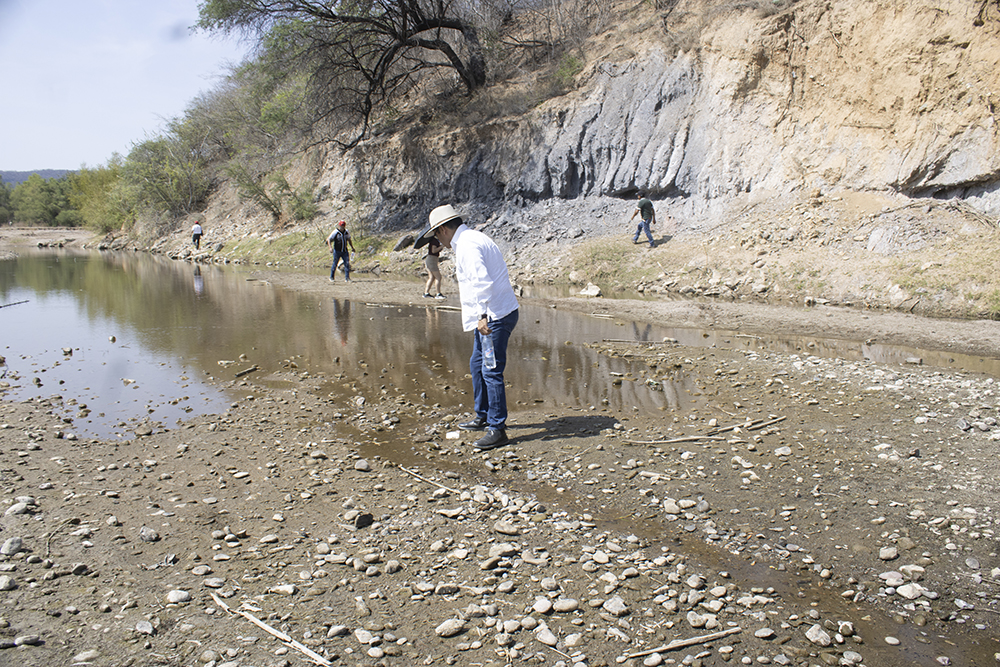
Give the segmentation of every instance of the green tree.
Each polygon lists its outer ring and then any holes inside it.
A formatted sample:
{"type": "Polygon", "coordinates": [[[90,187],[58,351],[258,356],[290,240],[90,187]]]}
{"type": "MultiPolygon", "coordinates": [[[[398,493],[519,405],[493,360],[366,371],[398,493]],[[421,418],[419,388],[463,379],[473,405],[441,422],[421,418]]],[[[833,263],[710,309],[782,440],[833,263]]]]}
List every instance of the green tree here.
{"type": "Polygon", "coordinates": [[[201,146],[188,143],[174,134],[157,137],[134,144],[122,168],[122,176],[132,187],[138,199],[135,203],[137,208],[143,207],[176,216],[193,212],[201,206],[210,189],[211,181],[200,151],[201,146]]]}
{"type": "Polygon", "coordinates": [[[129,226],[134,220],[134,210],[128,199],[121,196],[123,184],[121,178],[123,161],[120,155],[115,154],[105,166],[90,169],[83,168],[68,177],[71,188],[69,199],[73,208],[79,212],[81,223],[102,233],[129,226]]]}
{"type": "Polygon", "coordinates": [[[18,184],[13,190],[10,197],[13,210],[13,218],[17,223],[35,225],[52,225],[59,210],[56,204],[56,195],[50,183],[37,174],[31,174],[28,179],[18,184]]]}
{"type": "Polygon", "coordinates": [[[452,70],[469,95],[486,84],[486,66],[470,4],[440,0],[370,0],[361,3],[318,0],[206,0],[200,6],[200,28],[211,31],[238,32],[257,38],[265,58],[290,70],[308,73],[315,121],[326,121],[343,129],[361,126],[348,145],[354,145],[366,135],[374,112],[385,109],[413,89],[430,70],[452,70]]]}
{"type": "Polygon", "coordinates": [[[0,224],[7,224],[12,220],[11,202],[10,204],[11,189],[5,182],[4,184],[2,177],[0,177],[0,224]]]}
{"type": "Polygon", "coordinates": [[[70,203],[69,196],[71,188],[68,175],[58,179],[45,179],[37,174],[32,174],[27,180],[17,185],[10,195],[10,203],[13,210],[11,217],[14,221],[24,224],[43,225],[75,226],[81,224],[82,219],[70,203]]]}

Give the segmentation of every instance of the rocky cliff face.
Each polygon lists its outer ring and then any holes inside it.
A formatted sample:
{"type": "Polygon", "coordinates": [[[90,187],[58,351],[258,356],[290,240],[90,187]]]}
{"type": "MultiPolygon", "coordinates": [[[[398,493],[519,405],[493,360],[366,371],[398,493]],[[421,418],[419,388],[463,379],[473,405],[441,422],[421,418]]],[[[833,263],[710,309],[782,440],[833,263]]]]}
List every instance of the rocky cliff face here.
{"type": "Polygon", "coordinates": [[[974,28],[978,3],[962,0],[804,0],[783,11],[765,16],[758,8],[712,14],[710,2],[681,0],[666,16],[635,16],[593,43],[578,89],[516,118],[445,131],[401,134],[372,140],[346,155],[330,155],[322,179],[346,198],[363,182],[379,224],[386,229],[418,228],[431,207],[448,200],[476,210],[485,219],[517,221],[520,212],[547,201],[569,202],[631,196],[645,189],[693,226],[717,219],[734,206],[809,192],[870,191],[918,197],[963,198],[987,215],[1000,215],[1000,146],[996,118],[1000,95],[1000,16],[974,28]]]}

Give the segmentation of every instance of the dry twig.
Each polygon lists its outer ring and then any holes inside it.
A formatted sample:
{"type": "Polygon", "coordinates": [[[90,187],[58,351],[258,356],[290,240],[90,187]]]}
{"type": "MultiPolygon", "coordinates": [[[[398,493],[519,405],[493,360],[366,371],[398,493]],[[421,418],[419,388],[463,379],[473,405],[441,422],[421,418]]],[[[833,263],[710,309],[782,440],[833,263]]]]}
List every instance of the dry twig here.
{"type": "Polygon", "coordinates": [[[249,613],[241,610],[233,610],[214,593],[210,594],[217,605],[228,613],[242,616],[251,622],[280,640],[288,646],[297,650],[303,653],[315,663],[327,667],[332,666],[333,663],[294,639],[285,633],[280,631],[261,621],[249,613]]]}
{"type": "Polygon", "coordinates": [[[655,653],[660,653],[712,641],[742,631],[738,626],[727,630],[681,640],[675,640],[666,645],[652,649],[626,655],[624,659],[631,659],[646,656],[655,653]]]}

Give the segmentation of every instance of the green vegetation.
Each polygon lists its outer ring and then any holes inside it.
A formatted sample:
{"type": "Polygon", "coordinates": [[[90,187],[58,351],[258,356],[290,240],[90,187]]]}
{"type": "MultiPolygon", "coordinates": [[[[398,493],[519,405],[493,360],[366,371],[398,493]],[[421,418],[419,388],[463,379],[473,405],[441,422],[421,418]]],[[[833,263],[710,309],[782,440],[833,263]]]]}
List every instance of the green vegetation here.
{"type": "Polygon", "coordinates": [[[71,188],[69,176],[56,179],[45,179],[33,173],[29,178],[11,189],[0,183],[0,218],[4,218],[3,222],[12,222],[22,225],[65,226],[75,226],[82,223],[82,216],[71,204],[69,198],[71,188]]]}
{"type": "MultiPolygon", "coordinates": [[[[595,27],[605,24],[611,4],[605,0],[579,0],[571,6],[489,0],[478,4],[447,3],[429,4],[413,0],[375,0],[372,4],[332,4],[318,0],[278,0],[266,4],[249,0],[207,0],[199,4],[199,27],[209,32],[239,33],[255,42],[254,58],[233,67],[221,85],[193,100],[182,116],[169,121],[161,132],[134,143],[126,156],[115,155],[106,165],[81,169],[59,179],[35,176],[11,189],[0,182],[0,222],[40,225],[85,225],[99,232],[141,232],[156,237],[175,231],[182,219],[203,211],[210,195],[224,183],[234,185],[240,197],[269,213],[274,230],[317,218],[326,194],[315,181],[319,165],[313,165],[312,174],[302,174],[301,156],[308,148],[330,142],[349,147],[369,135],[373,127],[390,132],[396,123],[409,122],[414,104],[435,95],[435,114],[481,119],[504,112],[497,93],[473,95],[524,71],[548,72],[536,79],[536,90],[515,97],[536,100],[571,89],[584,64],[581,58],[570,54],[595,27]]],[[[360,240],[373,233],[364,217],[368,188],[360,180],[353,197],[353,226],[360,240]]]]}
{"type": "Polygon", "coordinates": [[[13,213],[12,211],[10,199],[11,195],[11,189],[3,180],[0,176],[0,224],[8,224],[12,218],[13,213]]]}

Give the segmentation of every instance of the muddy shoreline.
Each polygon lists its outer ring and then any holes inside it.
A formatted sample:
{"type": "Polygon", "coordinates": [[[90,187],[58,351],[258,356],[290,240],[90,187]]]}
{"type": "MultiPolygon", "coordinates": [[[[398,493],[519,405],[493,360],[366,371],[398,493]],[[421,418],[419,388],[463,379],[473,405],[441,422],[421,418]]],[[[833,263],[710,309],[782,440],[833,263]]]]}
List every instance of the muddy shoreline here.
{"type": "MultiPolygon", "coordinates": [[[[288,368],[264,375],[219,376],[219,383],[240,395],[227,412],[169,426],[137,416],[133,437],[118,442],[89,439],[73,432],[78,408],[57,396],[0,405],[0,473],[5,511],[0,523],[0,655],[27,665],[305,665],[303,646],[333,664],[368,665],[454,664],[659,665],[792,664],[936,665],[991,664],[997,651],[1000,563],[997,553],[1000,408],[995,378],[966,372],[779,353],[604,342],[590,344],[631,368],[605,392],[632,386],[683,395],[690,408],[652,413],[546,402],[512,406],[512,446],[481,455],[467,447],[475,436],[454,428],[465,412],[427,404],[402,387],[358,391],[350,380],[370,368],[345,368],[330,377],[288,368]],[[662,648],[674,640],[698,639],[680,650],[662,648]],[[249,621],[249,614],[282,636],[249,621]]],[[[762,306],[569,298],[542,302],[549,307],[692,327],[880,339],[894,344],[975,354],[996,353],[995,323],[944,321],[825,308],[796,311],[762,306]]],[[[329,284],[323,276],[257,270],[249,278],[291,289],[383,303],[417,302],[419,285],[360,276],[352,285],[329,284]]],[[[39,372],[55,387],[64,368],[34,369],[9,355],[6,383],[30,382],[39,372]]]]}

